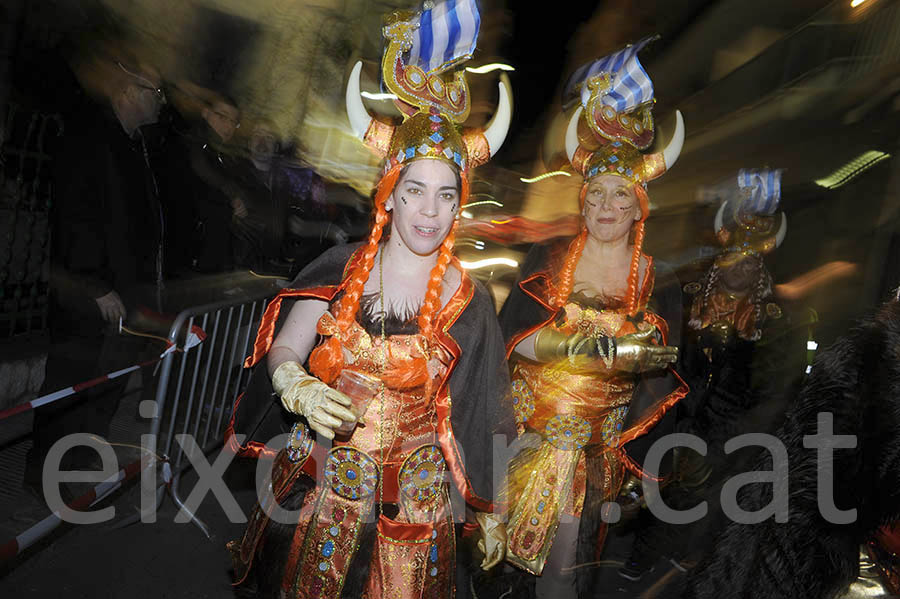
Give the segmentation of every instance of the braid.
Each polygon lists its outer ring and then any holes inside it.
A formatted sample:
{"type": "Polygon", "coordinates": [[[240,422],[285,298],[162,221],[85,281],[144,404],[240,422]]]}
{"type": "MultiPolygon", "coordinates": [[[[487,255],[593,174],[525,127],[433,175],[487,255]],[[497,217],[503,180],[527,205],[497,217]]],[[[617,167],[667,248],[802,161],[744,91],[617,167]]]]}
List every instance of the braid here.
{"type": "Polygon", "coordinates": [[[634,237],[632,257],[630,266],[626,296],[626,306],[629,314],[633,316],[638,312],[641,292],[640,267],[645,231],[645,222],[649,214],[649,197],[645,187],[637,182],[633,187],[634,193],[638,201],[641,217],[633,231],[634,237]]]}
{"type": "MultiPolygon", "coordinates": [[[[340,332],[345,333],[354,321],[359,308],[359,302],[373,266],[385,225],[389,222],[389,216],[385,208],[385,202],[394,189],[402,169],[398,164],[382,177],[378,185],[375,196],[375,213],[374,222],[360,260],[348,277],[349,282],[335,309],[335,318],[340,332]]],[[[341,343],[337,335],[333,335],[314,349],[309,358],[310,366],[313,373],[326,383],[331,383],[336,379],[344,365],[341,343]]]]}
{"type": "Polygon", "coordinates": [[[570,295],[574,286],[574,273],[583,250],[587,239],[588,233],[586,228],[583,225],[581,232],[574,238],[570,244],[559,274],[555,291],[550,303],[557,308],[562,308],[570,295]]]}
{"type": "Polygon", "coordinates": [[[645,224],[642,219],[635,227],[634,234],[634,242],[626,295],[626,306],[629,314],[633,316],[638,312],[640,296],[640,265],[645,229],[645,224]]]}
{"type": "MultiPolygon", "coordinates": [[[[434,338],[433,320],[441,308],[442,281],[448,267],[452,260],[456,233],[459,221],[456,221],[440,246],[437,261],[430,274],[425,297],[418,320],[420,332],[430,346],[434,338]]],[[[469,192],[469,181],[463,174],[460,178],[460,201],[459,206],[460,212],[467,201],[469,192]]],[[[426,396],[430,396],[432,383],[431,376],[426,377],[426,396]]]]}
{"type": "Polygon", "coordinates": [[[703,326],[703,319],[708,306],[709,298],[717,282],[719,269],[717,262],[714,262],[703,278],[702,291],[694,300],[692,304],[690,318],[688,325],[691,329],[700,330],[703,326]]]}
{"type": "Polygon", "coordinates": [[[762,334],[761,328],[762,322],[762,304],[767,297],[771,294],[771,278],[764,264],[761,256],[754,256],[758,263],[759,274],[752,299],[754,306],[754,330],[751,340],[758,340],[762,334]]]}

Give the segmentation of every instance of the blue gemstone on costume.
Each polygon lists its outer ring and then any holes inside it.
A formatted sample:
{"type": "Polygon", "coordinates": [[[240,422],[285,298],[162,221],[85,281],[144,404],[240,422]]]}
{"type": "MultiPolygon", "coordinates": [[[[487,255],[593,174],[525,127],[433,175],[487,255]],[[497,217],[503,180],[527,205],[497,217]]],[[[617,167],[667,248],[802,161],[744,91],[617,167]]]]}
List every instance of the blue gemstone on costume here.
{"type": "Polygon", "coordinates": [[[457,152],[454,152],[454,160],[457,164],[461,164],[462,160],[462,156],[457,152]]]}
{"type": "Polygon", "coordinates": [[[406,149],[405,153],[407,158],[411,158],[415,156],[416,150],[416,148],[412,147],[406,149]]]}
{"type": "Polygon", "coordinates": [[[432,567],[429,573],[431,575],[429,576],[435,577],[437,576],[438,570],[436,567],[432,567]]]}
{"type": "Polygon", "coordinates": [[[531,524],[535,526],[536,526],[539,524],[539,520],[536,518],[532,518],[530,521],[531,524]]]}
{"type": "Polygon", "coordinates": [[[545,490],[542,491],[542,496],[545,497],[549,497],[550,493],[550,491],[545,489],[545,490]]]}
{"type": "Polygon", "coordinates": [[[613,141],[611,145],[614,147],[621,147],[621,142],[617,141],[613,141]]]}
{"type": "Polygon", "coordinates": [[[329,569],[329,564],[326,562],[320,562],[319,566],[318,567],[320,571],[324,572],[329,569]]]}
{"type": "Polygon", "coordinates": [[[430,551],[430,561],[436,563],[438,559],[438,550],[436,546],[437,545],[432,545],[430,551]]]}
{"type": "Polygon", "coordinates": [[[429,474],[428,470],[423,469],[419,474],[419,478],[424,481],[428,478],[429,474]]]}
{"type": "Polygon", "coordinates": [[[436,115],[433,115],[429,117],[429,121],[430,120],[435,123],[440,123],[441,121],[441,117],[436,115]]]}
{"type": "Polygon", "coordinates": [[[567,430],[564,431],[564,435],[567,437],[571,437],[572,435],[572,431],[567,429],[567,430]]]}
{"type": "Polygon", "coordinates": [[[539,513],[543,513],[544,510],[546,505],[544,501],[540,501],[537,507],[538,514],[539,513]]]}
{"type": "Polygon", "coordinates": [[[436,530],[432,530],[431,538],[434,539],[437,537],[437,532],[436,530]]]}
{"type": "Polygon", "coordinates": [[[329,540],[323,546],[322,551],[322,555],[326,557],[330,557],[334,551],[334,545],[333,541],[329,540]]]}
{"type": "Polygon", "coordinates": [[[329,530],[328,532],[333,536],[337,536],[340,532],[338,527],[336,526],[332,526],[329,530]]]}
{"type": "Polygon", "coordinates": [[[346,473],[346,477],[350,480],[354,480],[357,478],[357,474],[355,470],[348,470],[346,473]]]}
{"type": "Polygon", "coordinates": [[[617,156],[616,155],[612,155],[609,157],[609,161],[613,163],[617,162],[619,160],[617,156]]]}
{"type": "Polygon", "coordinates": [[[441,142],[444,138],[440,133],[441,132],[435,132],[428,138],[431,140],[435,143],[437,143],[441,142]]]}
{"type": "Polygon", "coordinates": [[[632,169],[628,169],[627,168],[626,173],[628,176],[632,176],[633,175],[633,171],[632,169]]]}

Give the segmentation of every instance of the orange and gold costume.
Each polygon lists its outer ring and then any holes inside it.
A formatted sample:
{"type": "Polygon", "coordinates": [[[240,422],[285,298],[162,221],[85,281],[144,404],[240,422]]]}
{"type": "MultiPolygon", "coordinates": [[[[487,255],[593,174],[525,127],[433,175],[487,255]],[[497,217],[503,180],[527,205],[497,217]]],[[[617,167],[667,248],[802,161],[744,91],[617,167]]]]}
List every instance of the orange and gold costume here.
{"type": "MultiPolygon", "coordinates": [[[[554,363],[540,364],[512,355],[516,344],[539,327],[550,326],[564,333],[617,337],[656,326],[661,333],[660,344],[670,344],[666,322],[649,304],[654,287],[655,271],[652,258],[645,256],[648,266],[639,296],[640,318],[628,318],[627,312],[615,307],[606,309],[579,295],[573,295],[559,312],[555,313],[546,301],[551,268],[524,277],[501,313],[501,321],[507,334],[507,351],[511,356],[513,401],[519,433],[541,435],[537,449],[525,450],[511,467],[509,490],[510,511],[508,560],[533,574],[540,574],[549,554],[560,518],[566,516],[582,517],[588,485],[592,487],[592,506],[616,500],[627,470],[640,474],[640,468],[625,451],[625,444],[637,438],[656,424],[667,410],[686,393],[686,387],[672,369],[667,372],[671,389],[653,400],[644,399],[639,409],[631,410],[638,385],[646,396],[650,391],[639,375],[585,368],[577,362],[564,359],[554,363]],[[542,320],[529,326],[525,319],[543,316],[542,320]]],[[[605,537],[605,525],[601,525],[594,537],[598,551],[605,537]]],[[[670,294],[678,288],[667,285],[667,309],[677,307],[670,294]]],[[[545,248],[538,247],[532,254],[543,253],[545,248]]]]}
{"type": "MultiPolygon", "coordinates": [[[[507,387],[502,341],[486,291],[464,274],[459,287],[437,317],[440,344],[427,352],[421,334],[372,335],[358,323],[342,335],[329,311],[320,320],[316,329],[323,336],[339,335],[349,369],[378,377],[385,362],[395,366],[428,355],[433,392],[428,397],[422,385],[387,389],[373,400],[362,424],[347,437],[337,437],[331,449],[316,441],[302,420],[294,424],[286,447],[276,453],[272,477],[273,496],[280,501],[305,485],[308,489],[299,506],[281,576],[281,592],[290,597],[341,597],[348,577],[363,570],[363,597],[410,597],[452,597],[456,564],[454,523],[465,517],[450,508],[450,480],[473,510],[491,511],[489,445],[495,432],[512,433],[512,408],[503,402],[507,387]],[[359,557],[365,535],[373,541],[370,555],[359,557]]],[[[313,278],[327,273],[322,264],[331,264],[331,278],[345,271],[339,284],[285,290],[271,303],[263,319],[249,364],[259,363],[271,345],[279,316],[288,312],[282,303],[305,298],[334,299],[346,284],[346,274],[360,255],[344,247],[333,249],[311,265],[313,278]]],[[[242,541],[230,544],[239,583],[247,576],[268,536],[272,504],[262,500],[255,510],[242,541]]],[[[262,373],[237,407],[228,437],[231,448],[244,454],[260,455],[268,450],[259,441],[239,444],[233,432],[251,429],[260,402],[272,401],[267,377],[262,373]]]]}

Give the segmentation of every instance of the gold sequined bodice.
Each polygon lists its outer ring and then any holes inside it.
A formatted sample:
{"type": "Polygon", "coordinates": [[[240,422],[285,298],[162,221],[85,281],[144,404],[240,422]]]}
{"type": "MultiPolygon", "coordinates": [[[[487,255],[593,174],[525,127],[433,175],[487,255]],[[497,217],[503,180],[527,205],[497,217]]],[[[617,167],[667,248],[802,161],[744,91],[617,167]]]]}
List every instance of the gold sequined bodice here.
{"type": "MultiPolygon", "coordinates": [[[[403,456],[422,445],[435,442],[437,425],[433,394],[426,398],[424,385],[396,387],[385,386],[383,397],[379,394],[373,399],[364,417],[364,425],[359,425],[345,442],[380,459],[380,438],[384,444],[384,461],[401,460],[403,456]]],[[[424,339],[420,334],[388,335],[383,342],[381,337],[371,335],[355,321],[343,340],[345,367],[379,378],[385,365],[396,368],[426,358],[424,339]]],[[[435,388],[445,373],[451,358],[439,349],[434,349],[427,367],[435,388]]]]}

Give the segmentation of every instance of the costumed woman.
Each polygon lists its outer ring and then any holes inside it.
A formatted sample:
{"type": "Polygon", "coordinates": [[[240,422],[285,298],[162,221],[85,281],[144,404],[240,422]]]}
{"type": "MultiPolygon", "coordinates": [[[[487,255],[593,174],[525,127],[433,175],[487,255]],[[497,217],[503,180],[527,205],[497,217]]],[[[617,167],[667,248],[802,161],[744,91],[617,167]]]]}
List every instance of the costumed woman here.
{"type": "MultiPolygon", "coordinates": [[[[276,521],[271,503],[261,499],[240,542],[230,544],[238,584],[255,579],[258,596],[302,598],[454,597],[456,567],[455,525],[465,514],[451,513],[449,479],[465,500],[472,526],[480,527],[485,568],[502,561],[505,544],[504,524],[493,512],[491,444],[496,433],[515,437],[502,335],[487,291],[467,275],[452,254],[458,216],[467,199],[469,169],[488,160],[503,143],[511,117],[510,91],[501,82],[498,112],[484,130],[458,130],[470,110],[464,72],[448,72],[451,64],[428,70],[407,57],[421,56],[417,31],[448,23],[446,6],[438,5],[419,14],[394,13],[383,28],[388,44],[382,64],[383,79],[407,115],[401,124],[390,125],[370,117],[359,98],[360,62],[354,67],[347,89],[347,112],[354,132],[387,159],[375,193],[374,223],[366,243],[333,248],[312,263],[267,307],[249,364],[259,364],[250,389],[235,410],[229,446],[245,453],[264,452],[259,442],[242,444],[235,434],[255,430],[263,440],[278,432],[282,414],[294,423],[286,447],[276,453],[271,479],[273,493],[283,510],[297,510],[291,523],[276,521]],[[350,371],[375,385],[363,421],[350,398],[336,389],[350,371]],[[259,416],[269,408],[268,420],[259,416]]],[[[452,64],[473,51],[478,21],[476,4],[457,2],[454,14],[468,40],[441,54],[442,61],[453,51],[452,64]]]]}
{"type": "Polygon", "coordinates": [[[601,520],[600,507],[625,492],[638,494],[642,460],[652,431],[665,413],[686,393],[686,386],[670,366],[676,361],[681,317],[681,289],[672,271],[641,252],[649,203],[645,185],[675,164],[684,139],[682,115],[676,113],[677,129],[665,150],[657,154],[641,154],[653,141],[652,86],[636,55],[649,39],[590,64],[581,102],[568,124],[566,150],[575,170],[585,178],[580,197],[582,221],[578,236],[533,247],[500,316],[511,362],[513,399],[519,432],[537,434],[538,447],[524,450],[510,466],[507,561],[530,573],[528,592],[540,597],[594,596],[589,580],[590,568],[573,566],[595,562],[604,544],[606,525],[601,520]],[[623,490],[628,472],[633,478],[623,490]]]}
{"type": "Polygon", "coordinates": [[[773,278],[764,260],[784,241],[787,229],[787,216],[778,209],[781,198],[781,169],[742,169],[727,186],[720,186],[724,200],[717,213],[713,227],[722,249],[701,280],[684,285],[689,314],[681,355],[680,369],[690,386],[690,393],[678,406],[678,431],[700,437],[708,444],[705,457],[687,448],[676,448],[675,482],[664,489],[662,498],[674,509],[687,509],[705,501],[710,507],[706,516],[690,525],[670,524],[650,517],[638,531],[631,555],[619,573],[624,578],[638,582],[662,558],[694,561],[712,544],[712,540],[726,523],[718,504],[722,484],[735,473],[751,468],[758,447],[725,454],[724,445],[728,440],[748,432],[771,433],[783,416],[787,383],[802,377],[806,355],[806,339],[793,335],[773,294],[773,278]]]}

